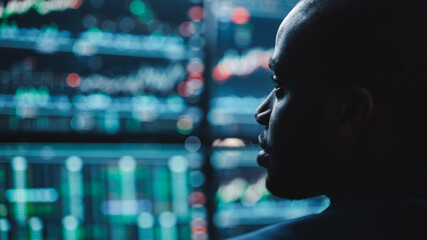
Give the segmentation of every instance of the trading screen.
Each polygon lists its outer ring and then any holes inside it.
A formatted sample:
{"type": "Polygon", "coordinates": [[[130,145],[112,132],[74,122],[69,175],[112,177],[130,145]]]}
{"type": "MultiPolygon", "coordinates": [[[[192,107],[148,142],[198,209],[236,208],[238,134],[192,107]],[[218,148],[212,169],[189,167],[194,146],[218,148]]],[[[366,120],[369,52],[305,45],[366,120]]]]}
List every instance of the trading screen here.
{"type": "Polygon", "coordinates": [[[202,17],[202,8],[193,1],[152,1],[60,0],[40,1],[26,0],[1,2],[0,49],[2,56],[0,60],[1,71],[0,94],[0,119],[2,132],[25,133],[105,134],[109,135],[122,134],[177,134],[190,132],[197,127],[203,114],[197,105],[204,86],[203,38],[202,17]]]}
{"type": "Polygon", "coordinates": [[[0,161],[0,216],[0,239],[13,239],[142,239],[146,240],[163,239],[207,239],[207,211],[205,205],[206,197],[201,188],[205,180],[204,174],[200,171],[204,158],[198,153],[192,153],[180,146],[152,144],[75,144],[7,144],[2,146],[0,161]]]}
{"type": "Polygon", "coordinates": [[[273,52],[275,33],[281,21],[298,1],[292,0],[253,1],[241,0],[12,0],[0,2],[0,157],[0,239],[128,239],[161,240],[195,239],[199,240],[227,238],[280,221],[320,212],[329,205],[328,199],[321,197],[299,201],[284,200],[272,196],[265,187],[266,172],[256,165],[257,137],[261,128],[254,119],[254,111],[272,88],[267,63],[273,52]]]}

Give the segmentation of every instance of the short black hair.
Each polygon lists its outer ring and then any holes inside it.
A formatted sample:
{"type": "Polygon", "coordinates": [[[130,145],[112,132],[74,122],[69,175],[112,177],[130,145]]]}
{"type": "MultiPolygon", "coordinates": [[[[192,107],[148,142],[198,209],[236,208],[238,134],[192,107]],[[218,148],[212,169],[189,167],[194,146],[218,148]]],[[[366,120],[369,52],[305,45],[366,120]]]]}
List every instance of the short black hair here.
{"type": "Polygon", "coordinates": [[[325,68],[323,76],[328,76],[329,83],[359,85],[369,90],[376,100],[381,100],[389,106],[395,127],[396,133],[401,140],[402,146],[408,157],[425,156],[424,150],[427,134],[427,0],[306,0],[298,4],[306,4],[305,11],[313,10],[314,14],[303,28],[304,37],[315,38],[312,40],[316,52],[320,55],[317,60],[321,59],[325,68]]]}

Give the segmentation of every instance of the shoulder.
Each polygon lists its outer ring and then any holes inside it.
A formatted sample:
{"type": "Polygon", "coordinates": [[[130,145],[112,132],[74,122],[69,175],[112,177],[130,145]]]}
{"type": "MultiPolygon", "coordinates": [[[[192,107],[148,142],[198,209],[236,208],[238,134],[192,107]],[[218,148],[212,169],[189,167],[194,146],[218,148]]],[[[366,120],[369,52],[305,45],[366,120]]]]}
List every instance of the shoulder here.
{"type": "Polygon", "coordinates": [[[284,222],[269,226],[250,233],[249,233],[233,238],[227,240],[258,240],[263,239],[276,240],[281,239],[285,240],[290,239],[295,239],[295,238],[292,233],[292,230],[289,228],[290,222],[286,221],[287,222],[284,222]]]}
{"type": "Polygon", "coordinates": [[[322,213],[301,218],[289,221],[285,221],[229,240],[256,240],[263,239],[276,240],[315,239],[326,239],[330,240],[337,239],[385,239],[389,240],[396,239],[420,239],[420,237],[426,237],[421,239],[427,239],[427,234],[424,230],[423,226],[427,225],[427,201],[386,201],[384,202],[376,202],[371,204],[335,209],[329,209],[322,213]]]}

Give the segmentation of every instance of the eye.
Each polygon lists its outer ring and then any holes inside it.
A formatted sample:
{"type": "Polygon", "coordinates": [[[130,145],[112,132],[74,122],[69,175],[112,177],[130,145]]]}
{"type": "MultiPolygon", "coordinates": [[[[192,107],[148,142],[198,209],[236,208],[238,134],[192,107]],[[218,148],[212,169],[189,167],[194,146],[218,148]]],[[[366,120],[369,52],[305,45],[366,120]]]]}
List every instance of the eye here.
{"type": "Polygon", "coordinates": [[[280,86],[276,76],[274,74],[272,77],[271,75],[272,82],[273,80],[274,88],[276,89],[280,88],[280,86]]]}
{"type": "Polygon", "coordinates": [[[274,91],[277,98],[280,98],[284,96],[286,91],[285,90],[284,86],[283,85],[277,78],[274,74],[272,77],[271,75],[272,82],[273,80],[274,87],[274,91]]]}

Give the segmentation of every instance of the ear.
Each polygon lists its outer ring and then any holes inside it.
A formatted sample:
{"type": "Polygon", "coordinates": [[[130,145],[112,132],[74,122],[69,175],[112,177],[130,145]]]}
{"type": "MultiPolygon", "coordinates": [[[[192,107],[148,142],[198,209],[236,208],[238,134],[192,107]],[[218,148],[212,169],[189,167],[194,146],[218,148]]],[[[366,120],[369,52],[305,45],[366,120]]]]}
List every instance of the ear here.
{"type": "Polygon", "coordinates": [[[337,128],[338,134],[345,136],[349,136],[354,135],[360,132],[367,124],[372,117],[372,115],[374,108],[374,101],[371,92],[364,88],[360,87],[350,87],[343,91],[339,105],[338,122],[337,128]]]}

